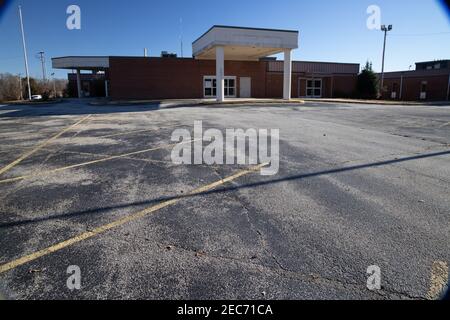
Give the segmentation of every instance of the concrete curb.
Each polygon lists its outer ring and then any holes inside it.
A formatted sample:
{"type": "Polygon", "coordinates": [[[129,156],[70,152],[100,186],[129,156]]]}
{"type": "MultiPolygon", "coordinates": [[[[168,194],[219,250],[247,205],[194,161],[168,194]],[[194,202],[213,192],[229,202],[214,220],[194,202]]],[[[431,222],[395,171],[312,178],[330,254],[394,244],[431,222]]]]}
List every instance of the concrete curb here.
{"type": "Polygon", "coordinates": [[[34,106],[52,104],[57,104],[62,103],[65,101],[62,99],[58,99],[60,100],[42,101],[36,101],[32,102],[28,101],[20,101],[6,102],[3,104],[10,105],[21,105],[34,106]]]}
{"type": "Polygon", "coordinates": [[[450,106],[450,101],[423,102],[409,101],[400,101],[378,100],[370,100],[336,99],[304,99],[305,102],[310,102],[333,103],[338,103],[359,104],[382,105],[388,106],[390,105],[395,106],[399,105],[416,106],[450,106]]]}
{"type": "Polygon", "coordinates": [[[157,104],[165,108],[201,106],[211,106],[234,105],[240,105],[263,104],[305,104],[304,100],[296,99],[291,100],[287,101],[288,100],[266,99],[268,100],[260,99],[254,100],[235,100],[220,102],[215,101],[193,100],[155,100],[133,101],[94,101],[89,103],[90,105],[95,106],[138,106],[153,105],[157,104]]]}

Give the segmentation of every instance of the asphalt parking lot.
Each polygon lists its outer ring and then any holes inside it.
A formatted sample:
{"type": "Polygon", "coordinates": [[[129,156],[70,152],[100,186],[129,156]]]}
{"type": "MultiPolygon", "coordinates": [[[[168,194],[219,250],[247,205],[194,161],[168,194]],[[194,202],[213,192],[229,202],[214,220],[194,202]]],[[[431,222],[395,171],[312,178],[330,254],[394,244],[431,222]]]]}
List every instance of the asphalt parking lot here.
{"type": "Polygon", "coordinates": [[[248,105],[159,108],[155,106],[91,106],[83,102],[69,101],[61,104],[34,106],[0,106],[0,292],[10,299],[421,299],[436,298],[448,278],[450,255],[450,106],[391,106],[308,103],[301,105],[248,105]],[[171,162],[171,133],[178,128],[192,129],[195,120],[202,120],[205,128],[257,128],[280,128],[280,169],[276,176],[262,176],[241,165],[176,165],[171,162]],[[367,289],[367,267],[380,266],[382,289],[373,291],[367,289]],[[67,267],[79,266],[81,273],[81,290],[70,290],[67,286],[67,267]]]}

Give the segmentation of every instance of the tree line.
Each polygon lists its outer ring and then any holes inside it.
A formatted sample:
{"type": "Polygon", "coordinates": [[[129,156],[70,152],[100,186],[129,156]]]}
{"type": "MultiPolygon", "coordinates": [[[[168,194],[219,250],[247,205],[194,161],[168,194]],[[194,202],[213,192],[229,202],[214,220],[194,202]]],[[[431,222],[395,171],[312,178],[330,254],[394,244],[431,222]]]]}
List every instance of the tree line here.
{"type": "MultiPolygon", "coordinates": [[[[0,73],[0,102],[27,100],[28,98],[28,87],[27,78],[21,77],[8,73],[0,73]]],[[[55,99],[68,96],[67,85],[68,87],[68,81],[63,79],[41,80],[33,78],[30,78],[30,86],[32,95],[41,95],[44,100],[55,99]]]]}

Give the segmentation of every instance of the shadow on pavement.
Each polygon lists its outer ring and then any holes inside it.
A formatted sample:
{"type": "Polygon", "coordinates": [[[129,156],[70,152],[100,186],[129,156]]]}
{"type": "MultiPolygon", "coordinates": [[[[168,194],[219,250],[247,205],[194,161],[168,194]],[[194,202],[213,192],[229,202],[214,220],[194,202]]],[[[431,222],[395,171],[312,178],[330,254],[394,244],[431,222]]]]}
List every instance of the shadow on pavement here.
{"type": "Polygon", "coordinates": [[[67,99],[57,103],[23,104],[12,104],[0,105],[0,118],[13,118],[30,117],[53,116],[87,115],[104,114],[144,112],[168,109],[173,109],[194,107],[199,108],[226,109],[237,107],[245,109],[258,107],[283,109],[284,108],[294,108],[299,111],[299,107],[309,107],[330,109],[339,107],[339,105],[323,104],[300,104],[295,102],[289,103],[259,102],[251,102],[215,104],[211,104],[199,102],[174,102],[168,101],[156,102],[128,102],[109,104],[103,102],[90,99],[85,99],[81,100],[75,99],[67,99]]]}
{"type": "Polygon", "coordinates": [[[450,301],[450,281],[447,285],[447,290],[442,299],[442,300],[446,301],[450,301]]]}
{"type": "Polygon", "coordinates": [[[81,100],[71,99],[69,100],[65,100],[59,103],[39,104],[13,104],[0,106],[0,118],[12,118],[31,117],[52,116],[75,115],[102,114],[124,113],[141,112],[152,111],[161,109],[160,103],[148,104],[124,105],[90,105],[91,100],[81,100]]]}
{"type": "Polygon", "coordinates": [[[193,195],[191,194],[172,196],[162,197],[150,200],[131,203],[119,204],[113,206],[90,209],[84,211],[60,214],[34,219],[29,219],[16,221],[0,224],[0,229],[26,225],[45,221],[65,218],[68,219],[75,217],[93,214],[99,214],[111,210],[131,207],[136,206],[150,205],[175,199],[187,198],[233,191],[280,183],[289,181],[293,181],[321,176],[334,174],[376,167],[380,167],[394,164],[417,160],[435,157],[450,155],[450,150],[441,152],[425,154],[402,158],[347,167],[331,169],[317,172],[301,174],[264,181],[255,182],[237,186],[227,187],[222,187],[217,189],[199,193],[193,195]]]}

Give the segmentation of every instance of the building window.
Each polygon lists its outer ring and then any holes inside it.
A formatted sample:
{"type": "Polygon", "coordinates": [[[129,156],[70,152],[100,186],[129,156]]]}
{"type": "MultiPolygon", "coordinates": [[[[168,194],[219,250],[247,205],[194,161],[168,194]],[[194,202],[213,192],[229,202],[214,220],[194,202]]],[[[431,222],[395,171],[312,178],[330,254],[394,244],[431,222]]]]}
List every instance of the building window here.
{"type": "MultiPolygon", "coordinates": [[[[212,98],[217,96],[217,84],[216,77],[214,76],[205,76],[204,79],[204,97],[207,98],[212,98]]],[[[236,77],[232,76],[228,76],[224,77],[224,91],[225,97],[231,98],[236,97],[236,77]]]]}
{"type": "Polygon", "coordinates": [[[225,87],[224,85],[225,91],[225,96],[228,97],[233,97],[235,96],[235,92],[236,90],[235,85],[236,81],[235,78],[227,78],[223,81],[225,81],[225,87]]]}
{"type": "Polygon", "coordinates": [[[82,85],[81,85],[84,98],[85,97],[90,97],[91,93],[91,86],[89,81],[82,81],[82,85]]]}
{"type": "Polygon", "coordinates": [[[309,97],[316,98],[320,98],[322,95],[322,80],[320,79],[308,79],[306,82],[306,96],[309,97]]]}
{"type": "Polygon", "coordinates": [[[204,83],[204,96],[207,97],[212,97],[216,96],[216,79],[210,78],[205,78],[204,83]]]}
{"type": "Polygon", "coordinates": [[[427,99],[427,81],[422,81],[420,87],[420,99],[423,100],[427,99]]]}
{"type": "Polygon", "coordinates": [[[398,83],[394,83],[392,84],[391,99],[397,99],[398,91],[398,83]]]}
{"type": "Polygon", "coordinates": [[[427,83],[426,81],[422,81],[421,83],[420,92],[424,93],[425,92],[427,91],[427,83]]]}
{"type": "Polygon", "coordinates": [[[396,92],[398,92],[398,84],[397,83],[393,83],[392,92],[398,93],[396,92]]]}

